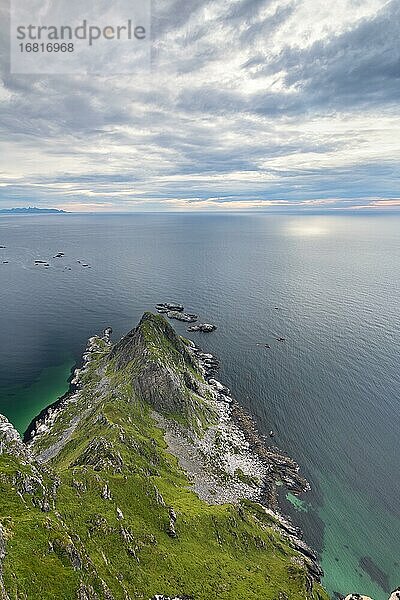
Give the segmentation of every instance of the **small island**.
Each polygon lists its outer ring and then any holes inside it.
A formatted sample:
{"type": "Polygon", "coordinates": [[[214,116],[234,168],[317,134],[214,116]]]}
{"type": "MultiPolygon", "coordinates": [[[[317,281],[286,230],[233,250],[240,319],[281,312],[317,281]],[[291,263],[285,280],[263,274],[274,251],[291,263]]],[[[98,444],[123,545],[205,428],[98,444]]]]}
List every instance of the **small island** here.
{"type": "Polygon", "coordinates": [[[0,209],[0,214],[11,215],[20,215],[41,214],[67,214],[67,212],[63,210],[59,209],[51,208],[26,207],[25,207],[18,207],[14,208],[0,209]]]}

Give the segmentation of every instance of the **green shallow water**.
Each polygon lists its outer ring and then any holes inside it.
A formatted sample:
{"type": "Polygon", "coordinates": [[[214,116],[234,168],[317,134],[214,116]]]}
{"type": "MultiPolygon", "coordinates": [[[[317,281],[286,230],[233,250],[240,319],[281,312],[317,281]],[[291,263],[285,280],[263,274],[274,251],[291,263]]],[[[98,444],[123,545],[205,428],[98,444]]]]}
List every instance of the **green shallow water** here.
{"type": "Polygon", "coordinates": [[[29,386],[16,386],[0,389],[0,414],[3,406],[7,407],[7,416],[22,436],[30,423],[43,409],[51,404],[67,392],[69,385],[68,381],[75,363],[75,361],[70,355],[64,362],[58,365],[44,368],[36,379],[29,386]]]}
{"type": "Polygon", "coordinates": [[[321,558],[321,565],[325,573],[324,586],[333,597],[334,592],[346,593],[355,592],[369,596],[375,600],[387,600],[391,592],[399,585],[399,580],[393,575],[400,572],[398,540],[393,533],[398,527],[398,519],[385,511],[384,516],[384,531],[377,537],[374,526],[369,526],[373,512],[383,512],[383,508],[372,504],[369,498],[360,496],[355,490],[338,481],[330,480],[321,475],[320,484],[325,497],[335,498],[335,503],[324,503],[318,512],[324,523],[324,547],[321,558]],[[367,557],[375,567],[373,577],[360,566],[360,557],[367,557]],[[385,572],[380,568],[384,564],[385,572]]]}

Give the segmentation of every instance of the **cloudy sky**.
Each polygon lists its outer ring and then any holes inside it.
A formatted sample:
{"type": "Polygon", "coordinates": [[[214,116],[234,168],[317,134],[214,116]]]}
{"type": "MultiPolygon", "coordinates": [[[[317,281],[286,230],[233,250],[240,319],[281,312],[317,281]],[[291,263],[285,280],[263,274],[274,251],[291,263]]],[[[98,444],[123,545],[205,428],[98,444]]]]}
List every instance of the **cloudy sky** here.
{"type": "MultiPolygon", "coordinates": [[[[399,168],[400,150],[400,1],[374,0],[152,0],[152,67],[136,74],[113,76],[57,75],[47,76],[10,74],[7,30],[1,35],[0,126],[0,208],[32,205],[82,211],[286,209],[381,209],[400,208],[399,168]]],[[[7,29],[7,3],[3,2],[1,21],[7,29]]]]}

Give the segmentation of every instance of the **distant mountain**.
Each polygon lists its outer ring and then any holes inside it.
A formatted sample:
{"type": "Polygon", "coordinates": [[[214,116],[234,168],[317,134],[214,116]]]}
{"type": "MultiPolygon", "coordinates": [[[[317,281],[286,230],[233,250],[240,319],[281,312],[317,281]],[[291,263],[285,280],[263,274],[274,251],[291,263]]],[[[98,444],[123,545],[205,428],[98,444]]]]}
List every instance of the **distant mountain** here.
{"type": "Polygon", "coordinates": [[[37,213],[46,214],[65,214],[67,211],[56,209],[49,209],[43,208],[43,209],[35,207],[24,207],[21,208],[0,209],[0,214],[39,214],[37,213]]]}

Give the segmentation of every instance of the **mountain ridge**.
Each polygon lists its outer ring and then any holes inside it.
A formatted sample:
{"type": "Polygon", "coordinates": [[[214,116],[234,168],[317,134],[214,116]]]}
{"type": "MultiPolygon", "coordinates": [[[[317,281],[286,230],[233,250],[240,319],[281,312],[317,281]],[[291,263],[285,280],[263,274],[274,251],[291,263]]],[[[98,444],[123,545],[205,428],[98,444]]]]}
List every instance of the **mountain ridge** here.
{"type": "Polygon", "coordinates": [[[4,214],[8,215],[19,214],[23,215],[30,214],[67,214],[67,211],[59,209],[49,208],[27,207],[15,207],[17,208],[0,209],[0,214],[4,214]]]}

